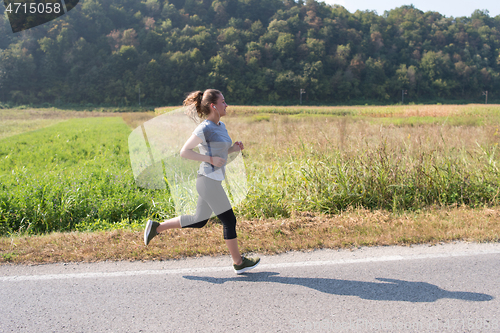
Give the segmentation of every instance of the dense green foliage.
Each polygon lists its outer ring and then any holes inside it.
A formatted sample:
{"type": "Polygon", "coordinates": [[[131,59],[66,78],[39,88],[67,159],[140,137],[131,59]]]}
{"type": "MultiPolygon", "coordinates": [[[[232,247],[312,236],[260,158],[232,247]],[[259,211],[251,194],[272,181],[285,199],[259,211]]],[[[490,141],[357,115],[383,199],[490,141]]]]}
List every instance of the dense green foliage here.
{"type": "Polygon", "coordinates": [[[136,187],[129,160],[127,142],[130,129],[120,118],[87,118],[69,120],[44,129],[0,140],[0,234],[16,231],[35,233],[81,229],[81,226],[108,222],[115,223],[127,223],[142,219],[156,212],[167,213],[172,210],[164,193],[142,190],[136,187]]]}
{"type": "Polygon", "coordinates": [[[304,99],[309,103],[328,103],[368,102],[393,103],[400,101],[403,88],[409,92],[404,101],[418,102],[443,100],[481,101],[483,91],[489,91],[491,98],[496,98],[495,92],[500,90],[500,16],[492,18],[486,12],[476,11],[469,17],[447,17],[435,12],[423,12],[411,6],[404,6],[379,15],[370,11],[350,13],[340,6],[331,6],[312,0],[295,2],[288,0],[147,0],[143,1],[109,0],[104,1],[82,0],[75,9],[55,21],[17,34],[11,33],[6,14],[0,16],[0,103],[67,103],[111,105],[137,105],[140,93],[142,102],[151,105],[180,104],[185,93],[195,89],[215,87],[223,91],[229,103],[238,104],[298,104],[299,89],[305,89],[304,99]]]}

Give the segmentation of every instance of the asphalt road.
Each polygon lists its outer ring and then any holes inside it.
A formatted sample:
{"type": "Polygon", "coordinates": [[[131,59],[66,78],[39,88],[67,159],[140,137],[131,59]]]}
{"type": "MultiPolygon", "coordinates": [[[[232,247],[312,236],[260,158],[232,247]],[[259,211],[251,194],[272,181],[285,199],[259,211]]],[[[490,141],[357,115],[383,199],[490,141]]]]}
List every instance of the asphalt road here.
{"type": "Polygon", "coordinates": [[[0,265],[0,332],[292,332],[500,332],[500,244],[455,243],[446,245],[403,247],[381,247],[336,251],[293,252],[275,256],[263,256],[260,266],[247,274],[237,276],[230,268],[230,257],[211,257],[155,262],[109,262],[90,264],[66,264],[31,266],[0,265]]]}

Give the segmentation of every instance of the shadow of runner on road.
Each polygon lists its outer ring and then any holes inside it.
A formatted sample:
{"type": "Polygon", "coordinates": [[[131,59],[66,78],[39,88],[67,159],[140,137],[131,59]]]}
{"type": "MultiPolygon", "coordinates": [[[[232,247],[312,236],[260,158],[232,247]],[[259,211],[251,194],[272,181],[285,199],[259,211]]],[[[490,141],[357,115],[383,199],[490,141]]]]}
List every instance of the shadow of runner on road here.
{"type": "Polygon", "coordinates": [[[385,278],[376,278],[379,282],[371,282],[344,280],[325,278],[311,278],[281,277],[277,272],[259,272],[257,273],[247,274],[231,278],[221,278],[194,276],[183,276],[186,280],[203,281],[215,284],[222,284],[228,282],[270,282],[291,285],[298,285],[314,289],[327,294],[349,296],[357,296],[363,299],[385,301],[424,302],[434,302],[440,299],[447,298],[468,301],[490,301],[494,299],[492,296],[486,294],[460,291],[449,291],[442,289],[435,285],[424,282],[413,282],[401,280],[385,278]]]}

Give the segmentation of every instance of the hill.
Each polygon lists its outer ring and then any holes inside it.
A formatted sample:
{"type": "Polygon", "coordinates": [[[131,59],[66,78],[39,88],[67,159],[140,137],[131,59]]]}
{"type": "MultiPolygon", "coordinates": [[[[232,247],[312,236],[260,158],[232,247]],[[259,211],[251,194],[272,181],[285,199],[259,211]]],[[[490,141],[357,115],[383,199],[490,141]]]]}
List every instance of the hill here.
{"type": "Polygon", "coordinates": [[[489,91],[490,100],[496,98],[495,91],[500,91],[500,17],[490,17],[487,12],[477,10],[468,17],[446,17],[436,12],[423,12],[412,6],[403,6],[380,15],[369,11],[349,12],[341,6],[332,6],[313,0],[295,2],[287,0],[147,0],[142,2],[123,0],[82,0],[76,8],[54,21],[17,34],[12,34],[6,15],[0,15],[0,101],[4,103],[130,105],[144,104],[153,105],[179,105],[186,92],[213,86],[223,91],[230,104],[298,104],[301,88],[305,91],[302,97],[308,104],[396,103],[404,97],[406,102],[483,101],[483,92],[489,91]]]}

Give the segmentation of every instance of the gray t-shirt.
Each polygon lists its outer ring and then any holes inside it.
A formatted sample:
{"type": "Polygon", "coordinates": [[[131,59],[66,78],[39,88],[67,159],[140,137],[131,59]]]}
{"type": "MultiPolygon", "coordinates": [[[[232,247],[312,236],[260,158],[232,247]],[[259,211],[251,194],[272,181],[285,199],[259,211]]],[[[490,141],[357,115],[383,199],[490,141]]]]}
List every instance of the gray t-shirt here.
{"type": "MultiPolygon", "coordinates": [[[[193,133],[195,135],[202,139],[202,143],[198,145],[199,150],[201,154],[213,157],[219,157],[225,159],[227,162],[228,156],[228,149],[232,146],[232,141],[228,134],[224,122],[219,121],[220,125],[218,125],[209,120],[205,120],[197,126],[193,133]]],[[[199,174],[206,176],[212,179],[220,181],[224,180],[225,172],[225,165],[220,168],[206,162],[202,162],[198,171],[199,174]]]]}

